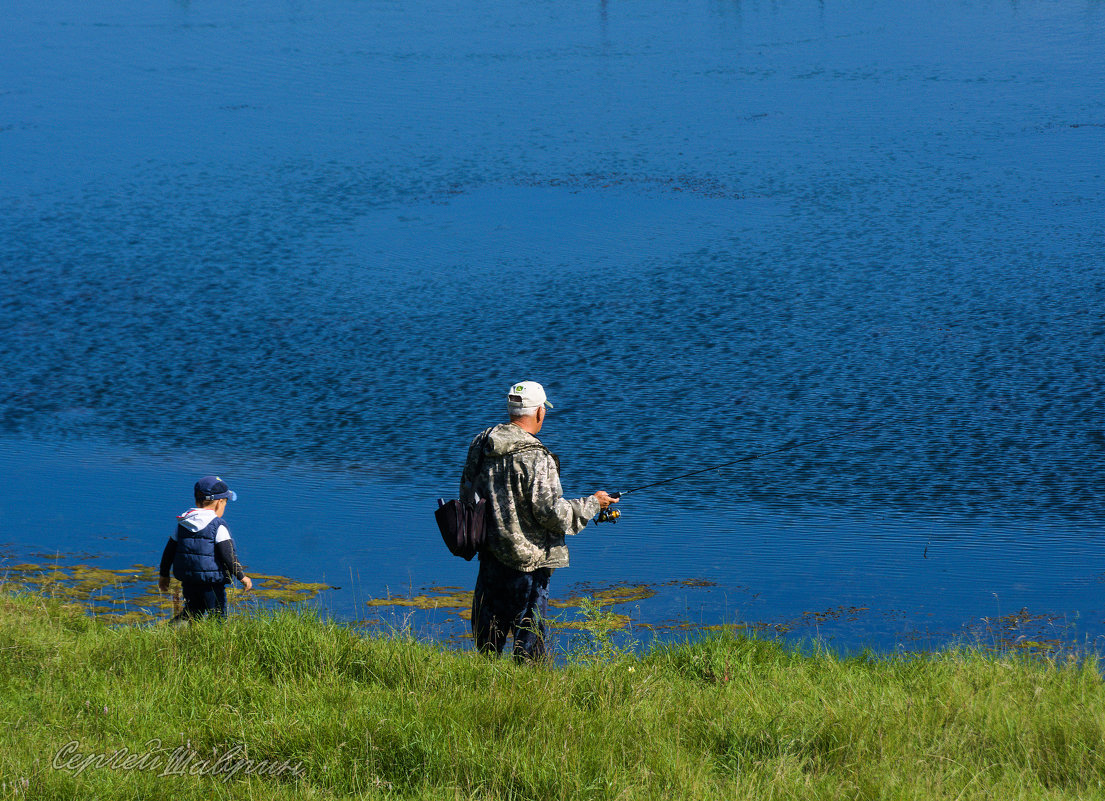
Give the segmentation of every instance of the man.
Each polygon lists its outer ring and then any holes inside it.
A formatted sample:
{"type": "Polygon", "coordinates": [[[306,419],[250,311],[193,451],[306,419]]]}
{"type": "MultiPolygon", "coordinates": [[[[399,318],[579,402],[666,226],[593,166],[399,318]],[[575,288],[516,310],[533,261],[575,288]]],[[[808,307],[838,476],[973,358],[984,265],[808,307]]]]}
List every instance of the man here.
{"type": "Polygon", "coordinates": [[[551,404],[539,382],[525,381],[512,385],[506,398],[510,421],[485,430],[471,442],[461,480],[460,500],[473,501],[477,497],[486,498],[485,545],[479,556],[480,566],[474,594],[471,623],[477,647],[483,653],[501,654],[508,636],[514,634],[513,655],[517,661],[535,661],[543,656],[549,580],[554,569],[569,566],[565,535],[579,533],[593,516],[617,500],[602,490],[582,499],[563,499],[558,460],[537,438],[551,404]]]}
{"type": "Polygon", "coordinates": [[[221,617],[226,615],[226,586],[233,574],[248,591],[253,587],[250,577],[246,576],[237,560],[232,538],[223,518],[228,501],[235,501],[238,495],[218,476],[205,476],[195,483],[193,495],[196,505],[177,517],[177,527],[164,548],[160,565],[159,590],[163,592],[169,590],[169,568],[181,583],[184,607],[180,617],[186,619],[214,613],[221,617]]]}

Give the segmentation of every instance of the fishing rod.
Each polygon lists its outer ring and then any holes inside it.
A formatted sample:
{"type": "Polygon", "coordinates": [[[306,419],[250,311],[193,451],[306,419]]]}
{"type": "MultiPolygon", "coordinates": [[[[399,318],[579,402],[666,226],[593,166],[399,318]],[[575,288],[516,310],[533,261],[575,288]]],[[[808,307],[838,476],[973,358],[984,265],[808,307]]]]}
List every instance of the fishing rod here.
{"type": "MultiPolygon", "coordinates": [[[[631,493],[663,485],[694,476],[718,470],[722,468],[742,463],[836,439],[852,434],[885,426],[886,420],[869,425],[854,427],[819,438],[791,444],[768,451],[751,454],[729,461],[703,468],[698,469],[627,490],[609,494],[614,498],[620,498],[631,493]]],[[[596,516],[595,523],[608,522],[616,522],[621,512],[610,505],[596,516]]]]}

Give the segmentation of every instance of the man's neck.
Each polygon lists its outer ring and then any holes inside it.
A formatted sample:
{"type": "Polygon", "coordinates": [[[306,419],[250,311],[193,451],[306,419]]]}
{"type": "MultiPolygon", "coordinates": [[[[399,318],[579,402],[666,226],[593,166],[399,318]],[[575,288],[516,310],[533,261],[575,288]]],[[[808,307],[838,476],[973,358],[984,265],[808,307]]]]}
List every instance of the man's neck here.
{"type": "Polygon", "coordinates": [[[539,433],[541,426],[535,417],[528,417],[526,418],[512,418],[510,423],[517,426],[531,435],[535,436],[539,433]]]}

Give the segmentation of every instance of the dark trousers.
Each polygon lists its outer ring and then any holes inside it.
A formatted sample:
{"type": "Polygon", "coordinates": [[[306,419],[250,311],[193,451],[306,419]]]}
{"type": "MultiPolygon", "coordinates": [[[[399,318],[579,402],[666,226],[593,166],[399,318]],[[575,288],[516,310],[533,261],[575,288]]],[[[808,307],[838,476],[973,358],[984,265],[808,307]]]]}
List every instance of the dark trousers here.
{"type": "Polygon", "coordinates": [[[192,618],[213,613],[221,617],[226,617],[226,589],[224,583],[202,583],[182,582],[182,594],[184,602],[184,608],[180,614],[180,618],[192,618]]]}
{"type": "Polygon", "coordinates": [[[473,636],[478,650],[486,654],[501,654],[508,637],[513,634],[513,656],[517,662],[535,661],[546,655],[544,621],[547,616],[549,584],[552,570],[545,568],[526,573],[505,566],[487,553],[481,553],[479,570],[474,594],[471,619],[473,636]]]}

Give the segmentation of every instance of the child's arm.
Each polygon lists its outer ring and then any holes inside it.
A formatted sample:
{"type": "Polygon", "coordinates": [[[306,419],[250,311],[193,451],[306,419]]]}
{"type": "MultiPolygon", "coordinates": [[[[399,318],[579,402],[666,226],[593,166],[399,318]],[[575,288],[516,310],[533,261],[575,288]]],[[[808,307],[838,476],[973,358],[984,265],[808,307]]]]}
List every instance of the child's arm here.
{"type": "Polygon", "coordinates": [[[216,556],[244,586],[249,591],[252,587],[252,582],[250,578],[245,575],[241,565],[237,560],[232,538],[223,540],[217,540],[215,544],[216,556]]]}
{"type": "Polygon", "coordinates": [[[170,537],[163,551],[160,563],[158,589],[163,592],[169,589],[170,575],[170,571],[175,555],[177,544],[175,539],[170,537]]]}

